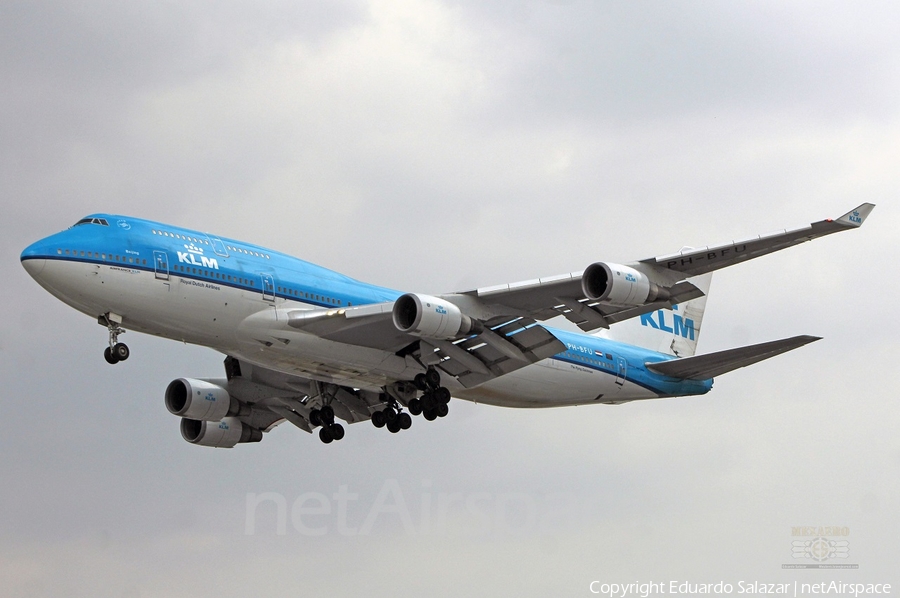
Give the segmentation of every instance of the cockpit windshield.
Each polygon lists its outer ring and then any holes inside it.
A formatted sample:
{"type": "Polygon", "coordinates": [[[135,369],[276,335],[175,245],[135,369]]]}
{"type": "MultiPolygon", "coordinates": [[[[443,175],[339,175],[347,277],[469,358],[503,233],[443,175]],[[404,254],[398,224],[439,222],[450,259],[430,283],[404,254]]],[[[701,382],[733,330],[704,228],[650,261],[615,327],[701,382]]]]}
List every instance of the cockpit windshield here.
{"type": "Polygon", "coordinates": [[[108,221],[103,218],[99,218],[93,217],[95,218],[84,218],[78,221],[74,226],[78,226],[88,224],[93,224],[105,226],[109,226],[108,221]]]}

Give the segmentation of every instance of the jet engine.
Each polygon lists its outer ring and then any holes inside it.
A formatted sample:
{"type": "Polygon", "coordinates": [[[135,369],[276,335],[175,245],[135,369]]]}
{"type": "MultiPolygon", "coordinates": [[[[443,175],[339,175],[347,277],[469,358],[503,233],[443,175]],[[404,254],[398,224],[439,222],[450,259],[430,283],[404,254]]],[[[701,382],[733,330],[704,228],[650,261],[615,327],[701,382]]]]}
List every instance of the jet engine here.
{"type": "Polygon", "coordinates": [[[168,386],[165,393],[165,403],[167,408],[172,414],[193,420],[209,421],[213,422],[218,421],[227,416],[246,415],[250,413],[250,408],[229,395],[227,390],[214,383],[188,378],[180,378],[171,382],[168,386]]]}
{"type": "Polygon", "coordinates": [[[221,448],[233,448],[237,443],[258,442],[262,439],[262,431],[243,424],[239,419],[232,417],[225,417],[220,421],[216,422],[182,418],[180,427],[182,436],[186,441],[197,445],[221,448]]]}
{"type": "Polygon", "coordinates": [[[421,337],[446,340],[454,339],[466,334],[479,332],[481,328],[481,323],[462,313],[457,306],[443,299],[430,296],[410,293],[402,296],[395,301],[393,309],[393,322],[397,329],[403,332],[421,337]]]}
{"type": "Polygon", "coordinates": [[[650,281],[647,276],[632,268],[619,264],[598,262],[589,266],[582,275],[582,289],[586,297],[595,301],[600,301],[623,306],[639,306],[656,301],[669,299],[670,294],[668,290],[650,281]]]}

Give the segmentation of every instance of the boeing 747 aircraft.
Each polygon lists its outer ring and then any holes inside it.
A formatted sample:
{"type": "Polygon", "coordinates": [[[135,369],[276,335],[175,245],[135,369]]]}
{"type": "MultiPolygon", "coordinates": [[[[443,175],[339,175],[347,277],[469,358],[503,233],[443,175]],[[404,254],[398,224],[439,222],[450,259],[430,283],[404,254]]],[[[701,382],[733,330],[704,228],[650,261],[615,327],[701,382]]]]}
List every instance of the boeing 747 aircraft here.
{"type": "Polygon", "coordinates": [[[48,292],[108,328],[109,342],[104,358],[112,365],[129,358],[130,350],[120,339],[127,329],[209,347],[225,354],[225,379],[177,378],[164,390],[165,406],[181,420],[182,438],[196,445],[230,448],[241,442],[255,442],[284,420],[328,443],[344,437],[346,424],[367,421],[396,433],[411,426],[413,415],[431,420],[448,415],[451,397],[506,407],[553,407],[596,403],[619,404],[635,400],[705,394],[715,377],[820,339],[800,336],[703,355],[695,355],[712,271],[836,232],[859,228],[875,205],[866,203],[838,218],[717,246],[690,249],[626,264],[596,262],[580,272],[436,296],[402,292],[367,284],[276,251],[210,234],[126,216],[95,214],[79,220],[73,227],[32,244],[20,255],[24,268],[48,292]],[[585,333],[566,332],[539,323],[563,316],[585,333]]]}

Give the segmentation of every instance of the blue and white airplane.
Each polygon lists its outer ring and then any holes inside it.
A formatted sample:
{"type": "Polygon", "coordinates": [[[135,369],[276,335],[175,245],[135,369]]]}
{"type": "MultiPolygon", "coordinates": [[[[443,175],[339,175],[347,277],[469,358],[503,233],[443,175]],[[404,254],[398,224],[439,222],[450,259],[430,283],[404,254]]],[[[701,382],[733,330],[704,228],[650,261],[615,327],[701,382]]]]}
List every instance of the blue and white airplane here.
{"type": "Polygon", "coordinates": [[[868,202],[838,218],[717,246],[690,249],[626,264],[596,262],[581,272],[436,296],[402,292],[367,284],[273,250],[211,234],[125,216],[95,214],[26,248],[20,258],[25,269],[46,291],[107,327],[110,341],[104,356],[111,365],[129,358],[130,350],[118,339],[127,329],[212,348],[226,355],[224,379],[177,378],[165,390],[165,406],[181,419],[181,435],[192,444],[230,448],[241,442],[255,442],[284,420],[328,443],[344,437],[343,425],[367,420],[394,433],[411,426],[411,415],[431,420],[448,415],[450,397],[506,407],[552,407],[705,394],[711,389],[713,377],[819,340],[811,336],[800,336],[703,355],[695,355],[712,271],[823,236],[859,227],[874,207],[868,202]],[[554,329],[539,323],[561,315],[586,333],[554,329]]]}

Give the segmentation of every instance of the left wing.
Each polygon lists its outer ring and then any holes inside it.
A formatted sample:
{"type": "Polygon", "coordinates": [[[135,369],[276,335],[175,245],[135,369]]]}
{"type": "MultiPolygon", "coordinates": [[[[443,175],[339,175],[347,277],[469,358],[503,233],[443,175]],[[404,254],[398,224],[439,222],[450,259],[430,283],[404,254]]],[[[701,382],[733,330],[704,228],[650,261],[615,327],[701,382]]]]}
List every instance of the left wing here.
{"type": "Polygon", "coordinates": [[[532,318],[516,316],[500,316],[479,320],[475,330],[446,338],[432,338],[401,331],[393,321],[393,301],[377,304],[328,310],[293,310],[288,313],[288,325],[328,340],[391,351],[399,355],[412,355],[424,366],[437,366],[467,387],[474,386],[564,351],[565,345],[532,318]]]}
{"type": "Polygon", "coordinates": [[[384,402],[379,393],[349,388],[334,384],[324,383],[242,362],[230,356],[225,358],[226,380],[208,380],[226,389],[230,395],[251,407],[249,414],[238,416],[242,422],[256,429],[268,431],[282,421],[287,420],[302,430],[311,433],[314,426],[309,420],[311,410],[322,405],[326,398],[336,416],[349,424],[369,420],[373,412],[383,408],[384,402]]]}

